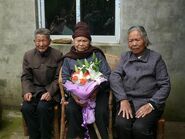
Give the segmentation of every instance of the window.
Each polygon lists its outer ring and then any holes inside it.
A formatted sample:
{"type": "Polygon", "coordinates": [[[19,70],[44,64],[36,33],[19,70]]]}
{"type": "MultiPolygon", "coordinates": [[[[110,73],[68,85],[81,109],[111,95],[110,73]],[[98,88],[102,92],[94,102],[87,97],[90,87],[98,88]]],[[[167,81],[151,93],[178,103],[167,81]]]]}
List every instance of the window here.
{"type": "Polygon", "coordinates": [[[120,35],[120,0],[37,0],[38,10],[38,21],[39,27],[45,27],[51,30],[52,34],[51,38],[54,39],[61,38],[61,34],[64,37],[70,37],[73,33],[75,24],[79,21],[83,21],[87,23],[89,25],[93,41],[93,42],[100,43],[119,43],[120,35]]]}

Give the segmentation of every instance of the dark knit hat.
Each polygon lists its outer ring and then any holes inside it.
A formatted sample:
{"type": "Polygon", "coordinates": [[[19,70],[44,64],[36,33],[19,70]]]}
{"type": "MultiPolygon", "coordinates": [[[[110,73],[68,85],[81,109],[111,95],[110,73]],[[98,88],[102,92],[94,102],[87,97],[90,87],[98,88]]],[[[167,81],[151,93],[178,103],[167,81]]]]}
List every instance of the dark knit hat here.
{"type": "Polygon", "coordinates": [[[75,26],[75,30],[73,35],[72,36],[73,39],[77,37],[78,37],[82,36],[88,38],[91,42],[91,37],[89,27],[85,22],[78,22],[75,26]]]}

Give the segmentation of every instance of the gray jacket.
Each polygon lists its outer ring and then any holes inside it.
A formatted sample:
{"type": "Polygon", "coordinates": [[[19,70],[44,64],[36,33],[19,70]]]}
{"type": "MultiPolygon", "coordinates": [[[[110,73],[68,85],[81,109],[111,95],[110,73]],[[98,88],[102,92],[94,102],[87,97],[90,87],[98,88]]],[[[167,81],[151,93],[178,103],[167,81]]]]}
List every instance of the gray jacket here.
{"type": "Polygon", "coordinates": [[[134,105],[136,111],[139,108],[143,105],[149,102],[153,102],[158,109],[163,109],[164,107],[165,102],[170,92],[171,85],[170,84],[170,80],[165,63],[162,58],[161,55],[149,49],[146,49],[144,53],[140,59],[137,58],[131,51],[124,53],[122,53],[120,60],[120,62],[115,70],[111,73],[110,78],[110,84],[114,94],[118,102],[125,99],[131,101],[134,105]]]}

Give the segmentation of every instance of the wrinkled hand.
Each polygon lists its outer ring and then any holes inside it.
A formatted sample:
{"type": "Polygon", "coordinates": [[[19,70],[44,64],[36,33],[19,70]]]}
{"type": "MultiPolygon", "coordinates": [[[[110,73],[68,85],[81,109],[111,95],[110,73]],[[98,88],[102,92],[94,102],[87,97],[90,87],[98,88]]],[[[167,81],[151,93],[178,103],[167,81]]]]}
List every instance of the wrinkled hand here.
{"type": "Polygon", "coordinates": [[[81,106],[82,107],[83,107],[87,104],[85,103],[79,100],[81,99],[77,96],[73,94],[71,94],[71,95],[77,104],[81,106]]]}
{"type": "Polygon", "coordinates": [[[51,100],[51,96],[49,92],[47,92],[43,94],[42,95],[40,100],[50,101],[51,100]]]}
{"type": "Polygon", "coordinates": [[[153,109],[149,103],[148,103],[144,105],[139,108],[136,113],[136,118],[139,118],[144,117],[148,114],[152,112],[153,109]]]}
{"type": "Polygon", "coordinates": [[[118,113],[118,115],[120,115],[122,111],[122,117],[127,118],[128,119],[133,118],[132,112],[130,104],[128,100],[124,100],[120,101],[120,109],[118,113]]]}
{"type": "Polygon", "coordinates": [[[61,100],[61,104],[67,105],[69,102],[64,99],[66,98],[62,98],[61,100]]]}
{"type": "Polygon", "coordinates": [[[27,102],[31,101],[32,97],[32,93],[30,92],[29,92],[25,94],[24,95],[23,97],[24,101],[29,101],[27,102]]]}

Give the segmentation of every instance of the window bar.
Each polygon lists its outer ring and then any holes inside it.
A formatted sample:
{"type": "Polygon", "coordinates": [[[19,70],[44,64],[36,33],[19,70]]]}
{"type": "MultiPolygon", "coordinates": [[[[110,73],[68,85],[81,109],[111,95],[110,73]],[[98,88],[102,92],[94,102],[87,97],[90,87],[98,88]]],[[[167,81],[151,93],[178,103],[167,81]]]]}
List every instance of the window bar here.
{"type": "Polygon", "coordinates": [[[45,0],[38,0],[38,11],[39,25],[39,29],[41,27],[45,27],[45,0]]]}
{"type": "Polygon", "coordinates": [[[119,41],[120,35],[120,23],[121,25],[120,20],[120,0],[116,0],[115,3],[115,36],[117,36],[116,39],[117,37],[117,41],[119,41]]]}
{"type": "Polygon", "coordinates": [[[81,19],[81,15],[80,10],[81,12],[80,7],[80,0],[76,0],[76,23],[80,21],[81,19]]]}

